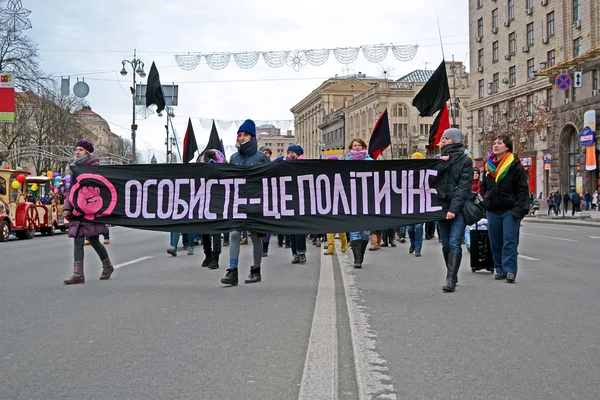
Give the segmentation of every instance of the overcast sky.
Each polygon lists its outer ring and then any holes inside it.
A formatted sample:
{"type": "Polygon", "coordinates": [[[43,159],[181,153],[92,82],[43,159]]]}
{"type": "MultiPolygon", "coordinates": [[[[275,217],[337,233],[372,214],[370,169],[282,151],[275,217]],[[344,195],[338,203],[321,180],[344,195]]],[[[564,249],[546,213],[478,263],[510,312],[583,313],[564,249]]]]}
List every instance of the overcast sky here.
{"type": "MultiPolygon", "coordinates": [[[[144,1],[114,0],[68,2],[64,0],[22,0],[24,8],[31,10],[30,18],[33,28],[25,32],[39,43],[42,70],[56,75],[71,76],[71,86],[82,76],[90,86],[89,105],[109,122],[113,131],[126,138],[130,138],[131,112],[131,69],[126,77],[119,76],[122,59],[131,59],[136,48],[148,71],[153,60],[157,64],[163,84],[174,82],[179,85],[179,104],[174,121],[180,141],[184,135],[188,116],[192,117],[198,143],[201,148],[208,138],[209,130],[202,129],[196,117],[236,120],[250,118],[260,120],[277,120],[294,119],[289,109],[328,78],[347,71],[331,54],[328,62],[319,67],[307,65],[298,72],[287,66],[276,69],[268,67],[261,58],[253,69],[241,69],[232,61],[224,70],[213,70],[203,62],[193,71],[184,71],[177,66],[174,55],[187,52],[225,52],[289,50],[346,47],[385,43],[421,45],[412,62],[400,62],[390,53],[379,65],[368,62],[361,52],[356,62],[348,66],[350,73],[362,72],[374,76],[380,75],[382,69],[388,69],[397,78],[416,69],[434,69],[442,59],[436,22],[436,9],[439,16],[446,59],[465,60],[468,50],[468,6],[466,1],[430,0],[410,1],[306,0],[295,2],[266,0],[168,1],[148,0],[144,1]],[[292,4],[302,5],[302,9],[294,8],[292,4]]],[[[165,119],[153,115],[145,119],[138,115],[138,147],[146,158],[149,149],[164,161],[165,119]]],[[[234,129],[220,132],[226,143],[234,143],[234,129]]]]}

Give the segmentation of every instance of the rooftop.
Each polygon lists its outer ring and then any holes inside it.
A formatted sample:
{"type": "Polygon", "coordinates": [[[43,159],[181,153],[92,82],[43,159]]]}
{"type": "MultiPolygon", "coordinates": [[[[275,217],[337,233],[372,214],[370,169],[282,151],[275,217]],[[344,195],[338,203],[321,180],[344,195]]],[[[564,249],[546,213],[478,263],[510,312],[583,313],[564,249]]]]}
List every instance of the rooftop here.
{"type": "Polygon", "coordinates": [[[413,71],[406,75],[396,80],[399,82],[426,83],[429,80],[435,71],[433,70],[429,70],[420,69],[413,71]]]}

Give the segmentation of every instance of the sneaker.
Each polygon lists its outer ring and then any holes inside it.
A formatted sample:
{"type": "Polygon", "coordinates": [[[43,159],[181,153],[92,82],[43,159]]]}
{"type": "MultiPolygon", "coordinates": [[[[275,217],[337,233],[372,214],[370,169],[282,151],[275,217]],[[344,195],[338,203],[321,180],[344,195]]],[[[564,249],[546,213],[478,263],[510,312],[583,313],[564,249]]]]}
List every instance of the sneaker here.
{"type": "Polygon", "coordinates": [[[261,280],[261,276],[260,267],[251,267],[249,276],[248,277],[245,281],[245,283],[253,283],[260,282],[261,280]]]}
{"type": "Polygon", "coordinates": [[[292,264],[296,264],[300,263],[300,259],[298,255],[296,255],[293,257],[292,264]]]}
{"type": "Polygon", "coordinates": [[[267,252],[263,252],[262,255],[262,257],[268,257],[268,253],[267,252]]]}
{"type": "Polygon", "coordinates": [[[306,255],[304,254],[302,254],[298,256],[299,258],[299,263],[303,263],[302,264],[307,262],[306,255]]]}
{"type": "Polygon", "coordinates": [[[224,278],[221,279],[221,283],[226,285],[230,285],[234,286],[238,284],[238,269],[236,268],[234,269],[228,269],[224,278]]]}
{"type": "Polygon", "coordinates": [[[507,278],[507,275],[503,274],[500,274],[496,273],[494,278],[496,279],[494,280],[503,280],[507,278]]]}
{"type": "Polygon", "coordinates": [[[188,256],[194,255],[194,249],[193,247],[189,247],[187,253],[188,256]]]}
{"type": "Polygon", "coordinates": [[[167,250],[168,255],[169,253],[172,256],[177,257],[177,251],[175,247],[173,247],[167,250]]]}
{"type": "Polygon", "coordinates": [[[406,241],[406,239],[405,238],[401,238],[399,241],[401,242],[399,243],[405,243],[406,241]]]}
{"type": "Polygon", "coordinates": [[[515,278],[514,274],[510,273],[509,272],[506,276],[506,282],[509,283],[515,283],[515,278]]]}
{"type": "Polygon", "coordinates": [[[394,240],[391,240],[390,243],[390,247],[395,248],[396,246],[396,244],[394,240]]]}
{"type": "Polygon", "coordinates": [[[414,246],[411,245],[409,248],[409,254],[413,254],[415,250],[414,246]]]}
{"type": "Polygon", "coordinates": [[[230,241],[228,240],[224,240],[223,242],[223,246],[226,247],[230,245],[230,241]]]}
{"type": "Polygon", "coordinates": [[[420,251],[416,251],[415,253],[415,257],[421,257],[421,252],[420,251]]]}
{"type": "Polygon", "coordinates": [[[388,247],[388,242],[386,241],[387,242],[383,242],[380,247],[388,247]]]}
{"type": "Polygon", "coordinates": [[[107,245],[110,244],[110,239],[104,239],[103,243],[105,244],[103,245],[107,245]]]}
{"type": "Polygon", "coordinates": [[[208,267],[209,263],[210,265],[211,259],[212,259],[210,254],[206,254],[205,252],[205,258],[202,263],[201,266],[204,267],[208,267]]]}

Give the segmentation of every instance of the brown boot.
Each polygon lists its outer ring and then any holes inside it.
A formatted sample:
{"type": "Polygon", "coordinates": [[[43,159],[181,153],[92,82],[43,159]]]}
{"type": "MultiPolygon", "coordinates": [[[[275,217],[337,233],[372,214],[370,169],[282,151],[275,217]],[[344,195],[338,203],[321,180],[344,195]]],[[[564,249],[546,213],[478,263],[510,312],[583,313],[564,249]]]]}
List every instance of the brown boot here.
{"type": "Polygon", "coordinates": [[[102,261],[103,269],[99,279],[101,280],[105,280],[109,279],[114,271],[114,268],[110,260],[110,258],[106,258],[108,259],[102,261]]]}
{"type": "Polygon", "coordinates": [[[74,268],[73,275],[68,279],[63,281],[65,285],[66,284],[76,284],[85,283],[84,271],[83,266],[83,261],[79,261],[74,263],[74,268]]]}
{"type": "Polygon", "coordinates": [[[375,234],[371,234],[370,237],[370,246],[369,250],[372,251],[379,250],[379,248],[377,242],[377,235],[375,234]]]}
{"type": "Polygon", "coordinates": [[[377,233],[377,247],[380,248],[381,248],[382,236],[382,232],[378,232],[380,233],[377,233]]]}

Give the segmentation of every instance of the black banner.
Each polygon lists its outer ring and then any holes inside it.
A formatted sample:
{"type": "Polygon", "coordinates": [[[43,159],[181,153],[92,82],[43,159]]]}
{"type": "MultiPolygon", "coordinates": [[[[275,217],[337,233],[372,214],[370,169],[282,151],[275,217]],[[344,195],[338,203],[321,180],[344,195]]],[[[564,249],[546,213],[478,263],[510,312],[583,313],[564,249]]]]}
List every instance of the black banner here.
{"type": "Polygon", "coordinates": [[[217,233],[244,229],[261,233],[320,233],[388,229],[424,222],[443,219],[445,215],[435,185],[441,160],[363,161],[298,160],[244,167],[221,164],[180,164],[73,167],[74,178],[69,195],[77,219],[141,229],[190,233],[217,233]]]}

